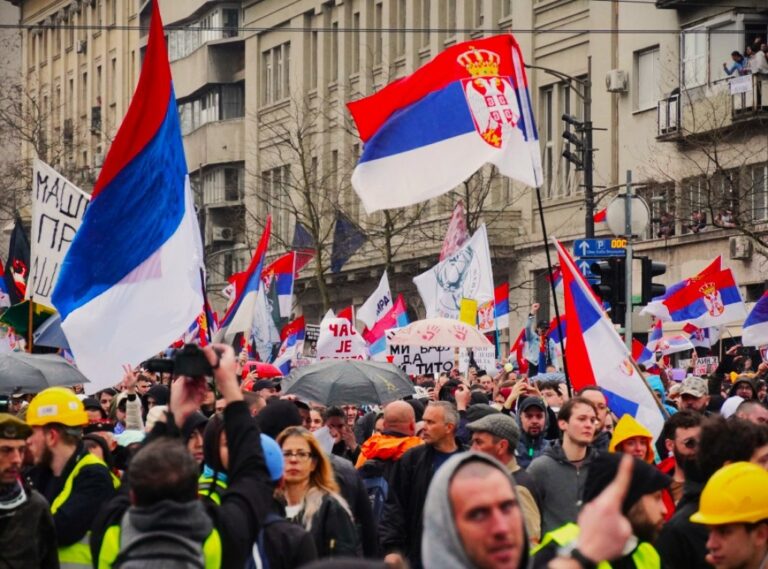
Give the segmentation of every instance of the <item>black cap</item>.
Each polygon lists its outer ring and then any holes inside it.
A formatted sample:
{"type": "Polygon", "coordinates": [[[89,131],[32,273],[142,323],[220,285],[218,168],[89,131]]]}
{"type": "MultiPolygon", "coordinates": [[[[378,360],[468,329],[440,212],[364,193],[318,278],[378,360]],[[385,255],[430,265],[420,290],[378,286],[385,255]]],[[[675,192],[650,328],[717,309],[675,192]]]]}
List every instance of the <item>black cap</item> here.
{"type": "Polygon", "coordinates": [[[490,414],[498,413],[500,412],[489,404],[476,404],[469,407],[466,412],[466,418],[468,423],[476,421],[490,414]]]}
{"type": "Polygon", "coordinates": [[[285,429],[292,426],[302,426],[302,420],[298,409],[292,402],[276,398],[272,398],[265,407],[261,410],[257,416],[257,421],[262,432],[268,436],[276,439],[279,434],[285,429]]]}
{"type": "Polygon", "coordinates": [[[533,396],[528,396],[521,402],[518,408],[518,412],[522,412],[527,409],[534,406],[539,407],[544,411],[546,411],[546,405],[542,398],[533,396]]]}
{"type": "MultiPolygon", "coordinates": [[[[627,494],[622,505],[622,510],[624,514],[643,496],[668,488],[672,481],[671,477],[660,472],[657,468],[637,458],[633,458],[632,477],[627,494]]],[[[590,463],[584,489],[583,502],[587,503],[597,497],[615,478],[623,453],[608,453],[602,452],[595,455],[590,463]]]]}
{"type": "Polygon", "coordinates": [[[280,384],[272,380],[264,379],[256,381],[253,385],[252,390],[254,392],[264,389],[275,388],[278,392],[280,389],[280,384]]]}
{"type": "Polygon", "coordinates": [[[99,400],[94,397],[86,397],[82,402],[85,410],[94,410],[103,411],[99,400]]]}

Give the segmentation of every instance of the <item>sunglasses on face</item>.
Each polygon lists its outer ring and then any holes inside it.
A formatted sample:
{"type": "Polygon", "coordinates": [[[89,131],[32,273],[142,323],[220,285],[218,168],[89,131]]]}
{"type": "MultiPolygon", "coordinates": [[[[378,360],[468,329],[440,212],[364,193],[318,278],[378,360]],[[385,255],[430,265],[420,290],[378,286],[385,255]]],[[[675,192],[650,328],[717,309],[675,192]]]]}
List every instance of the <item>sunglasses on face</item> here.
{"type": "Polygon", "coordinates": [[[697,448],[698,444],[699,444],[697,439],[693,438],[685,439],[682,443],[684,447],[691,450],[697,448]]]}

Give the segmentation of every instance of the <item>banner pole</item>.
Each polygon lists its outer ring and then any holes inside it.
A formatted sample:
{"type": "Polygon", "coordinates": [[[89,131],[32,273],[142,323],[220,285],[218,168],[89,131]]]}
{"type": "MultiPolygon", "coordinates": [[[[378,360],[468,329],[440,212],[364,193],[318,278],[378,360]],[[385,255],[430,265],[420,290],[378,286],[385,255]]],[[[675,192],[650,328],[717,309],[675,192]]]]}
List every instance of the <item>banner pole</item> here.
{"type": "Polygon", "coordinates": [[[29,302],[28,319],[28,353],[32,354],[33,342],[33,316],[34,312],[33,307],[34,302],[33,300],[33,296],[30,296],[29,302]]]}
{"type": "Polygon", "coordinates": [[[567,361],[564,346],[564,337],[558,304],[556,291],[549,248],[549,240],[546,228],[542,203],[540,187],[536,187],[536,194],[545,252],[550,285],[553,298],[553,302],[559,337],[559,342],[561,349],[564,374],[568,391],[569,398],[573,396],[571,383],[567,365],[567,361]]]}

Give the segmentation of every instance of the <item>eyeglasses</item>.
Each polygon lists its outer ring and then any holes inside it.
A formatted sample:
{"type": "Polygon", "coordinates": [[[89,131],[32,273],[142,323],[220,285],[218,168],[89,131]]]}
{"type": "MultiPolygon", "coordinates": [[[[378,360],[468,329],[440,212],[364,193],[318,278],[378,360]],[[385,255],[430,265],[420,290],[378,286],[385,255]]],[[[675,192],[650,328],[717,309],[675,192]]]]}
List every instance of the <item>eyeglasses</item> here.
{"type": "Polygon", "coordinates": [[[283,455],[285,459],[297,458],[299,460],[303,461],[308,459],[313,456],[311,452],[305,451],[283,451],[283,455]]]}
{"type": "Polygon", "coordinates": [[[682,443],[685,448],[690,449],[694,449],[698,447],[699,441],[695,438],[691,438],[684,440],[682,443]]]}

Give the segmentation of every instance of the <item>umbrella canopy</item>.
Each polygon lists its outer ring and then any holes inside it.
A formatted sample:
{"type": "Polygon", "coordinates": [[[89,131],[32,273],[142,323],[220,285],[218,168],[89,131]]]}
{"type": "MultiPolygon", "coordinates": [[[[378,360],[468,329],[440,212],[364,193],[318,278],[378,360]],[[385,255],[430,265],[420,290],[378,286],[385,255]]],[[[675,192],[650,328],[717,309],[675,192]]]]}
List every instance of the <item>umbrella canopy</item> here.
{"type": "Polygon", "coordinates": [[[550,381],[565,382],[565,374],[561,372],[551,372],[547,373],[540,373],[535,376],[529,378],[534,381],[550,381]]]}
{"type": "Polygon", "coordinates": [[[258,379],[269,379],[283,376],[282,370],[272,364],[262,362],[250,361],[245,364],[243,371],[243,378],[250,373],[254,373],[258,379]]]}
{"type": "Polygon", "coordinates": [[[355,404],[360,405],[384,404],[414,394],[413,384],[401,369],[394,365],[388,363],[353,360],[334,360],[325,361],[294,369],[283,383],[282,394],[293,395],[325,405],[355,404]]]}
{"type": "Polygon", "coordinates": [[[69,345],[67,340],[61,327],[61,316],[57,313],[48,318],[41,324],[36,329],[33,333],[33,345],[40,346],[63,349],[69,349],[69,345]]]}
{"type": "MultiPolygon", "coordinates": [[[[27,300],[8,308],[0,317],[0,322],[4,323],[12,327],[17,334],[23,336],[28,336],[29,308],[30,301],[27,300]]],[[[50,317],[55,311],[37,303],[33,303],[33,331],[50,317]]]]}
{"type": "Polygon", "coordinates": [[[477,328],[460,321],[446,318],[435,318],[417,321],[395,332],[389,341],[390,345],[400,345],[433,347],[476,348],[492,347],[493,345],[477,328]]]}
{"type": "Polygon", "coordinates": [[[16,392],[29,393],[35,393],[49,387],[58,386],[70,386],[89,383],[88,379],[77,369],[60,356],[53,354],[29,354],[22,352],[14,352],[8,354],[0,355],[0,393],[12,393],[16,392]]]}

